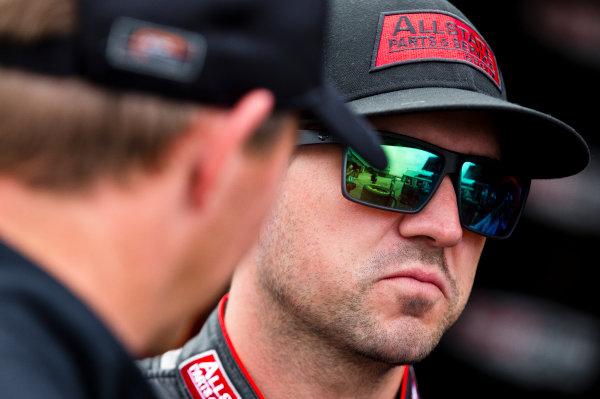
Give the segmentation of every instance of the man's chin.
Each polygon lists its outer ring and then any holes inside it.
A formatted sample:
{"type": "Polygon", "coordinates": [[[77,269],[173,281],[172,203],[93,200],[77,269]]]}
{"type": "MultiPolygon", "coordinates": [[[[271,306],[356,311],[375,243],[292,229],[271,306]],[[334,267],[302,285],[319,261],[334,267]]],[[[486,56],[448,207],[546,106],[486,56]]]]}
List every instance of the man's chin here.
{"type": "Polygon", "coordinates": [[[365,350],[365,355],[374,360],[380,361],[392,365],[396,365],[411,364],[422,360],[431,353],[438,344],[442,336],[446,329],[446,325],[440,325],[439,322],[432,325],[427,324],[422,318],[403,315],[401,318],[387,323],[372,331],[371,345],[367,345],[365,349],[370,346],[370,350],[365,350]]]}

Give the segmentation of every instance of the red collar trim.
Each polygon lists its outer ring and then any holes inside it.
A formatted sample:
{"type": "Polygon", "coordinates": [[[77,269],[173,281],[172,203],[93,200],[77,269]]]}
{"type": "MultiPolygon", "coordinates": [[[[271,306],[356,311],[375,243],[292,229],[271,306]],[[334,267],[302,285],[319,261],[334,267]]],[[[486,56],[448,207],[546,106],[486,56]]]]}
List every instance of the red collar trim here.
{"type": "Polygon", "coordinates": [[[224,313],[225,309],[225,305],[229,296],[228,292],[221,300],[218,306],[218,314],[220,326],[230,351],[234,359],[244,375],[246,379],[252,387],[255,392],[260,399],[264,399],[264,397],[248,372],[238,355],[231,341],[225,325],[224,313]]]}
{"type": "Polygon", "coordinates": [[[405,365],[404,368],[403,376],[401,386],[401,395],[400,399],[404,399],[406,398],[406,394],[409,388],[407,387],[408,383],[409,365],[405,365]]]}

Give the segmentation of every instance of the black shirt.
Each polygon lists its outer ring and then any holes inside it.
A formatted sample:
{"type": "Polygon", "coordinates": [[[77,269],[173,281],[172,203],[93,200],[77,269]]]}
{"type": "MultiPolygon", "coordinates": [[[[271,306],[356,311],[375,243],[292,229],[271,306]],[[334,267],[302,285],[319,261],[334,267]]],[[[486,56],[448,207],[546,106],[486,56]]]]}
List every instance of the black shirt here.
{"type": "Polygon", "coordinates": [[[128,353],[97,317],[78,299],[48,274],[0,241],[0,398],[43,398],[47,399],[64,398],[151,398],[155,397],[128,353]]]}

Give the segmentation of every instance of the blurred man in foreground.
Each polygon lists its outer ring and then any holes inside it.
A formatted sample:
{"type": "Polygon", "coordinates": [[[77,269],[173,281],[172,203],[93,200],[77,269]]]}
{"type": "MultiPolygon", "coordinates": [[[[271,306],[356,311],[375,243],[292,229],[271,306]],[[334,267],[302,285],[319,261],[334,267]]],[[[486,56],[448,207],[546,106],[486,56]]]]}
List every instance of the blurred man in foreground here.
{"type": "Polygon", "coordinates": [[[321,1],[164,1],[142,2],[131,0],[81,1],[4,1],[0,1],[0,291],[0,397],[88,398],[124,398],[153,396],[129,356],[146,356],[169,349],[197,315],[205,310],[227,283],[234,265],[253,241],[294,146],[301,112],[310,112],[350,144],[363,149],[363,155],[384,168],[385,157],[376,138],[323,81],[320,62],[325,6],[321,1]]]}

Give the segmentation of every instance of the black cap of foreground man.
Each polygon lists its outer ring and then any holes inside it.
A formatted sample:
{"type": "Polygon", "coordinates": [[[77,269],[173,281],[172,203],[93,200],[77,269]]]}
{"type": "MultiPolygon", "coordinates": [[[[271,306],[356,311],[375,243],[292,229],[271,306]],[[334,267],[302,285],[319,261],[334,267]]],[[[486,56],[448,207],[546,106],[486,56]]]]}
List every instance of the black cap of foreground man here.
{"type": "Polygon", "coordinates": [[[104,86],[153,93],[167,97],[223,106],[232,105],[245,93],[255,88],[267,88],[275,94],[276,108],[303,110],[318,120],[345,143],[355,149],[374,166],[384,168],[387,163],[378,138],[363,119],[352,113],[332,86],[325,82],[321,61],[327,2],[320,0],[101,0],[79,0],[80,26],[75,35],[27,45],[4,38],[0,41],[0,65],[60,76],[77,76],[104,86]]]}

